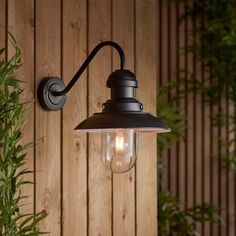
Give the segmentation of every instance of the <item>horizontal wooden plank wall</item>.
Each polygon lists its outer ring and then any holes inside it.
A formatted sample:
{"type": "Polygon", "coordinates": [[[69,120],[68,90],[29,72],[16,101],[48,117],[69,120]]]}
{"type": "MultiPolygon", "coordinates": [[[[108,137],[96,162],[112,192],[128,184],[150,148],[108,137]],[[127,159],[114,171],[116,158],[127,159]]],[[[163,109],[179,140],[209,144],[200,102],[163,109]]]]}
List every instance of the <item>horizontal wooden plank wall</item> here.
{"type": "MultiPolygon", "coordinates": [[[[109,90],[105,87],[107,77],[111,71],[116,69],[118,65],[118,58],[117,53],[109,48],[103,49],[98,55],[70,93],[63,111],[53,112],[47,112],[41,109],[36,98],[36,89],[41,79],[48,76],[55,76],[62,77],[66,85],[95,45],[105,40],[113,40],[118,42],[124,49],[127,56],[127,66],[133,71],[137,72],[140,85],[138,96],[144,103],[144,107],[148,112],[156,113],[156,81],[157,65],[156,60],[157,36],[156,32],[157,0],[151,0],[28,0],[20,1],[14,0],[0,0],[0,41],[1,47],[7,44],[7,29],[13,34],[21,47],[24,65],[19,72],[19,78],[25,81],[24,101],[30,100],[34,101],[26,118],[27,124],[24,135],[24,141],[35,140],[35,146],[29,151],[27,167],[34,169],[35,175],[30,177],[36,181],[35,185],[24,189],[25,194],[29,195],[24,211],[46,211],[49,215],[41,224],[41,229],[48,232],[52,236],[79,236],[94,235],[107,236],[114,235],[125,236],[149,234],[153,236],[157,235],[157,181],[156,140],[155,135],[142,136],[140,140],[139,156],[136,167],[124,175],[113,175],[103,167],[101,160],[101,148],[99,135],[90,135],[74,133],[73,129],[78,123],[89,115],[100,110],[104,101],[109,98],[109,90]]],[[[14,52],[9,48],[8,56],[14,52]]]]}
{"type": "MultiPolygon", "coordinates": [[[[184,100],[178,105],[182,108],[183,114],[187,115],[186,125],[188,127],[184,135],[187,142],[180,142],[171,146],[171,148],[163,153],[165,169],[162,179],[162,185],[163,189],[169,191],[174,195],[178,196],[182,204],[181,209],[184,209],[185,204],[189,207],[203,203],[211,203],[222,208],[222,218],[225,223],[220,226],[213,224],[196,224],[196,228],[200,235],[209,236],[232,236],[236,235],[235,216],[235,174],[223,167],[223,163],[218,156],[221,151],[218,140],[219,136],[226,138],[229,136],[228,130],[224,128],[219,129],[215,127],[210,119],[210,114],[220,108],[230,114],[235,110],[226,101],[222,101],[219,107],[210,108],[202,105],[203,96],[195,93],[190,94],[186,91],[184,100]]],[[[160,85],[166,84],[169,81],[174,81],[179,79],[179,70],[184,69],[193,73],[202,81],[209,75],[204,74],[203,65],[196,62],[196,55],[187,52],[183,50],[192,40],[201,40],[196,37],[196,26],[200,23],[193,19],[182,18],[188,7],[193,1],[184,1],[158,0],[159,11],[159,15],[157,16],[159,41],[158,43],[160,67],[159,74],[160,85]],[[194,33],[190,34],[190,30],[194,33]]],[[[187,89],[187,83],[184,88],[182,86],[178,89],[187,89]]]]}

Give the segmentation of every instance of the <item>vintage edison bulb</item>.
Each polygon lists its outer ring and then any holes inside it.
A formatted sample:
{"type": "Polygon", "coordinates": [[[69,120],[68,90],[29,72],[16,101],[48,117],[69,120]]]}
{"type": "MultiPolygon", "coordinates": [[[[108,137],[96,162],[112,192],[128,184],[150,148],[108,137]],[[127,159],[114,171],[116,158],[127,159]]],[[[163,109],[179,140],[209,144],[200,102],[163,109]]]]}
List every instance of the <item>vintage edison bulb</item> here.
{"type": "Polygon", "coordinates": [[[137,155],[137,151],[138,135],[137,131],[130,129],[120,129],[116,130],[102,133],[102,160],[106,167],[115,173],[122,173],[127,171],[131,169],[135,163],[135,162],[137,155]]]}

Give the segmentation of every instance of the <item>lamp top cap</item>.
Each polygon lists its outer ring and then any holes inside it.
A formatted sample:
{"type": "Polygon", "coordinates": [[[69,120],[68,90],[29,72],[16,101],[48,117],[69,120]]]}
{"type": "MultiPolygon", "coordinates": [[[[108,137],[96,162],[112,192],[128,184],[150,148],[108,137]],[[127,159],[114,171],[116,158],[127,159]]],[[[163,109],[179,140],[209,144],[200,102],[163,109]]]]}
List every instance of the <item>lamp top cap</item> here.
{"type": "Polygon", "coordinates": [[[138,82],[134,73],[129,70],[117,70],[110,74],[107,81],[107,86],[108,88],[117,87],[132,87],[137,88],[138,86],[138,82]]]}

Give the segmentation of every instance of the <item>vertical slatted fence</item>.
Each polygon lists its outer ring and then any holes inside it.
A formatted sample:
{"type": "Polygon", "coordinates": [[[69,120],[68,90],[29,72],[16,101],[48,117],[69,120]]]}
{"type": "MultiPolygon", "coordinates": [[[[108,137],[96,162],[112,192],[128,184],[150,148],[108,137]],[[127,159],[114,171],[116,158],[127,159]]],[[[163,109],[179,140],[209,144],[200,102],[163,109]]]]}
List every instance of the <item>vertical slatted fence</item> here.
{"type": "MultiPolygon", "coordinates": [[[[191,8],[194,1],[166,1],[162,0],[158,1],[159,9],[159,13],[157,20],[159,27],[158,34],[160,38],[158,43],[160,64],[159,74],[160,86],[170,82],[185,78],[185,87],[181,84],[177,90],[181,91],[185,91],[185,99],[180,101],[179,106],[183,114],[187,116],[186,124],[187,128],[184,135],[185,141],[177,143],[177,148],[174,143],[170,149],[163,153],[165,169],[162,180],[162,185],[163,189],[169,191],[174,195],[179,197],[181,204],[181,209],[184,209],[184,205],[190,207],[204,203],[211,203],[222,208],[222,216],[225,223],[221,226],[207,223],[203,224],[196,224],[196,229],[201,235],[208,236],[224,235],[231,236],[235,236],[235,174],[224,167],[223,161],[219,159],[219,154],[222,152],[218,137],[227,138],[229,135],[228,130],[214,126],[210,116],[221,109],[231,115],[234,109],[225,99],[218,107],[211,108],[203,104],[204,94],[188,93],[189,86],[187,82],[191,73],[201,81],[210,76],[204,70],[204,65],[198,62],[195,54],[183,50],[193,41],[197,41],[203,43],[197,35],[197,26],[204,26],[204,15],[200,21],[193,18],[187,18],[185,14],[189,6],[191,8]],[[186,74],[180,73],[183,68],[186,74]]],[[[169,100],[173,94],[169,94],[169,100]]]]}

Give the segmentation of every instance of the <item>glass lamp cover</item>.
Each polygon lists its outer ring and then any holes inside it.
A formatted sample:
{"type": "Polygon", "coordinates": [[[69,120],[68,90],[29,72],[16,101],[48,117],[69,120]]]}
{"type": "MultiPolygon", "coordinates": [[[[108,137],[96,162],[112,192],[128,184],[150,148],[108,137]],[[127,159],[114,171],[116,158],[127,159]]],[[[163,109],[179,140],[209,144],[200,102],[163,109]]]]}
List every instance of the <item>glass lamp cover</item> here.
{"type": "Polygon", "coordinates": [[[130,129],[117,129],[117,130],[105,132],[102,133],[102,160],[106,167],[110,170],[115,173],[123,173],[129,170],[134,166],[137,155],[138,133],[136,130],[130,129]]]}

